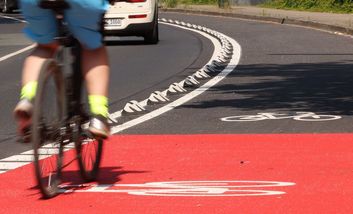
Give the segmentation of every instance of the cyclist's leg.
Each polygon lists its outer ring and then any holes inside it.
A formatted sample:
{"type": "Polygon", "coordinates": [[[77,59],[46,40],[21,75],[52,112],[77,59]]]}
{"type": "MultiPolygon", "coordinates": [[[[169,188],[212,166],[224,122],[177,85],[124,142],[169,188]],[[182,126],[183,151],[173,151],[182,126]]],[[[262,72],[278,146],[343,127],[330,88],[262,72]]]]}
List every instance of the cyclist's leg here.
{"type": "Polygon", "coordinates": [[[25,132],[27,132],[31,123],[31,119],[33,108],[33,99],[36,93],[37,85],[37,81],[39,74],[39,70],[46,58],[51,58],[55,49],[55,44],[50,45],[37,45],[33,51],[26,59],[23,66],[22,75],[22,86],[20,96],[20,100],[16,106],[14,110],[14,116],[17,121],[18,125],[18,133],[21,135],[25,135],[25,132]]]}
{"type": "Polygon", "coordinates": [[[107,118],[108,114],[107,103],[98,97],[108,97],[109,70],[109,66],[107,53],[106,49],[103,45],[102,47],[92,50],[87,49],[83,49],[82,58],[82,66],[84,74],[85,82],[86,80],[88,94],[93,97],[89,102],[93,104],[91,107],[91,111],[95,114],[99,114],[107,118]],[[99,105],[99,102],[107,106],[93,106],[95,103],[99,105]]]}
{"type": "MultiPolygon", "coordinates": [[[[52,43],[48,44],[37,44],[33,51],[31,53],[25,60],[23,67],[22,74],[22,85],[24,86],[31,82],[33,82],[37,81],[39,70],[42,64],[45,60],[45,59],[52,58],[55,51],[57,47],[57,43],[52,43]]],[[[34,96],[33,92],[28,94],[25,90],[23,94],[21,94],[21,98],[25,98],[32,99],[34,96]]]]}
{"type": "Polygon", "coordinates": [[[108,56],[107,55],[106,49],[103,45],[102,47],[92,50],[86,49],[83,48],[82,59],[82,65],[84,76],[86,82],[91,113],[92,117],[90,121],[90,125],[89,129],[92,133],[96,135],[104,138],[108,137],[109,133],[109,126],[107,122],[108,112],[108,94],[109,72],[108,56]]]}
{"type": "Polygon", "coordinates": [[[30,120],[32,113],[32,107],[33,109],[32,101],[35,95],[36,91],[38,74],[41,66],[45,59],[52,57],[53,54],[57,45],[53,43],[53,39],[56,34],[56,25],[54,16],[50,11],[39,8],[36,0],[21,0],[20,4],[23,15],[27,21],[27,25],[24,31],[29,38],[38,43],[36,47],[26,59],[23,66],[22,77],[22,84],[20,101],[16,106],[14,110],[15,117],[18,122],[18,132],[23,135],[27,131],[30,124],[30,120]]]}
{"type": "Polygon", "coordinates": [[[108,93],[109,71],[108,55],[106,50],[102,43],[101,24],[103,15],[107,8],[107,2],[103,0],[98,1],[82,0],[74,0],[70,2],[70,9],[65,12],[65,17],[68,23],[70,30],[83,46],[82,51],[82,65],[83,73],[86,83],[89,96],[89,100],[92,116],[89,129],[93,134],[106,138],[109,134],[109,127],[107,122],[108,112],[108,93]]]}

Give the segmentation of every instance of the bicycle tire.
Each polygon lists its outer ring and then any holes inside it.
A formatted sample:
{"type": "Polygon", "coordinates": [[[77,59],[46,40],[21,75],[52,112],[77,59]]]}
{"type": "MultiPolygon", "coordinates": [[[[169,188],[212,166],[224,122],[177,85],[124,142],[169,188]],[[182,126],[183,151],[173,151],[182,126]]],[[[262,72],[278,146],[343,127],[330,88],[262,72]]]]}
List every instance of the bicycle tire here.
{"type": "Polygon", "coordinates": [[[38,186],[44,198],[51,198],[58,194],[61,174],[63,158],[63,149],[61,129],[65,123],[64,121],[65,109],[65,92],[63,75],[54,60],[48,59],[43,64],[40,70],[36,95],[34,102],[34,107],[32,121],[32,141],[34,153],[34,167],[38,186]],[[54,116],[56,118],[46,118],[45,114],[48,110],[48,115],[54,116]],[[54,94],[50,94],[51,90],[55,90],[54,94]],[[54,109],[50,108],[52,103],[54,105],[54,109]],[[56,100],[53,102],[52,97],[56,100]]]}
{"type": "Polygon", "coordinates": [[[75,123],[77,127],[74,132],[74,139],[77,156],[78,163],[82,179],[88,182],[96,180],[98,175],[103,149],[103,139],[94,138],[84,127],[87,121],[83,122],[81,116],[79,120],[78,118],[75,123]]]}

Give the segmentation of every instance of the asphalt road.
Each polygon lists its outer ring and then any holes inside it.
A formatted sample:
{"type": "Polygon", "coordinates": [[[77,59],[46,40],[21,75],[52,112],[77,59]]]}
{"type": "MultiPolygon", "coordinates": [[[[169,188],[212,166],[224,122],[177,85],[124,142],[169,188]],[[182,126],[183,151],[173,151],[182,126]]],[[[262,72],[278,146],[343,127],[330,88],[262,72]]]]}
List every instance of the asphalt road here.
{"type": "MultiPolygon", "coordinates": [[[[352,62],[352,51],[353,39],[311,29],[299,27],[227,18],[167,13],[162,13],[160,17],[179,20],[208,27],[235,39],[242,46],[241,61],[232,74],[220,83],[195,99],[165,114],[123,131],[126,134],[189,134],[230,133],[344,133],[353,131],[352,120],[353,105],[352,92],[353,77],[352,62]],[[260,113],[275,113],[293,116],[301,113],[297,112],[312,112],[318,115],[326,115],[341,116],[336,120],[317,122],[299,121],[292,118],[280,119],[271,119],[249,122],[224,122],[221,118],[243,115],[256,115],[260,113]]],[[[144,45],[140,40],[135,38],[122,41],[109,38],[107,42],[112,70],[110,89],[110,111],[114,112],[122,108],[128,100],[145,100],[153,90],[163,90],[175,81],[179,81],[205,65],[212,55],[213,47],[209,40],[196,33],[161,24],[160,29],[161,42],[157,45],[144,45]]],[[[0,159],[30,149],[29,145],[15,143],[15,125],[10,112],[18,100],[20,83],[21,65],[27,52],[0,62],[0,93],[2,98],[0,108],[0,159]]],[[[31,44],[21,34],[22,23],[0,17],[1,41],[0,57],[31,44]]]]}
{"type": "Polygon", "coordinates": [[[306,28],[220,17],[196,16],[188,16],[176,14],[162,14],[168,19],[174,19],[205,26],[225,34],[235,39],[242,46],[241,60],[236,69],[222,82],[194,100],[158,118],[124,131],[129,134],[170,134],[243,133],[329,133],[352,132],[353,128],[352,123],[353,102],[352,97],[353,72],[352,67],[352,39],[324,32],[306,28]],[[225,122],[220,119],[231,116],[248,115],[256,115],[260,113],[275,113],[294,116],[300,114],[296,112],[312,112],[319,115],[334,115],[342,117],[337,120],[317,122],[288,119],[275,119],[250,122],[225,122]]]}

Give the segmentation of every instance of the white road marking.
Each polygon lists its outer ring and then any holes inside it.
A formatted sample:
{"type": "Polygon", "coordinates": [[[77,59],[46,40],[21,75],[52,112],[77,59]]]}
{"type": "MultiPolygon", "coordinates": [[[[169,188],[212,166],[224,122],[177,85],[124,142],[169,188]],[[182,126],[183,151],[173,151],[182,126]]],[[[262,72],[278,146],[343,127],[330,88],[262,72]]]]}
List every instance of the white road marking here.
{"type": "Polygon", "coordinates": [[[2,159],[0,163],[1,165],[1,162],[22,162],[26,161],[29,162],[33,161],[33,154],[23,154],[23,153],[20,155],[14,155],[7,158],[2,159]]]}
{"type": "Polygon", "coordinates": [[[0,15],[0,18],[4,18],[13,20],[18,21],[24,23],[28,23],[24,20],[13,17],[2,15],[0,15]]]}
{"type": "MultiPolygon", "coordinates": [[[[34,48],[35,46],[35,44],[33,44],[31,45],[26,47],[15,52],[9,54],[2,57],[0,57],[0,62],[1,62],[12,57],[20,54],[34,48]]],[[[19,21],[19,22],[26,23],[26,21],[12,17],[6,16],[1,15],[0,17],[9,19],[19,21]]]]}
{"type": "Polygon", "coordinates": [[[141,184],[90,184],[64,185],[60,186],[60,192],[65,193],[79,192],[80,193],[126,193],[132,195],[145,196],[149,196],[184,197],[228,197],[261,196],[266,196],[286,194],[286,192],[267,189],[269,188],[295,186],[295,183],[291,182],[267,181],[243,181],[186,181],[164,182],[152,182],[141,184]]]}
{"type": "MultiPolygon", "coordinates": [[[[111,129],[112,134],[114,134],[131,127],[141,123],[158,116],[175,108],[196,97],[215,85],[226,77],[230,73],[233,71],[238,64],[240,60],[241,52],[241,47],[236,41],[229,37],[225,35],[221,34],[230,41],[234,48],[233,52],[233,56],[227,67],[223,71],[200,87],[178,99],[158,109],[143,115],[143,116],[137,118],[120,125],[116,126],[111,129]]],[[[212,57],[209,62],[212,62],[217,56],[220,51],[221,53],[221,46],[218,40],[206,33],[176,25],[172,24],[168,24],[170,25],[199,33],[207,38],[211,40],[215,47],[215,50],[212,57]]]]}
{"type": "Polygon", "coordinates": [[[318,115],[312,112],[296,112],[296,114],[292,115],[280,113],[258,113],[255,115],[239,115],[224,117],[220,119],[221,121],[228,122],[250,122],[254,121],[271,120],[287,119],[291,119],[299,121],[316,122],[328,121],[337,120],[342,118],[341,116],[333,115],[318,115]]]}
{"type": "MultiPolygon", "coordinates": [[[[34,157],[33,155],[34,153],[33,149],[22,153],[18,155],[14,155],[0,160],[0,174],[16,168],[24,166],[32,162],[34,157]]],[[[52,155],[58,153],[58,148],[53,144],[49,144],[39,150],[40,155],[39,159],[43,159],[52,155]]],[[[64,149],[64,151],[70,150],[70,149],[74,148],[74,143],[69,143],[71,144],[66,145],[64,149]]]]}
{"type": "Polygon", "coordinates": [[[2,57],[0,57],[0,62],[1,62],[14,56],[18,55],[34,48],[35,46],[35,44],[33,44],[31,45],[26,47],[15,52],[9,54],[2,57]]]}
{"type": "MultiPolygon", "coordinates": [[[[229,37],[217,32],[213,33],[217,33],[228,40],[232,45],[234,49],[232,58],[227,67],[221,72],[203,85],[192,91],[186,94],[182,97],[156,110],[146,114],[133,120],[127,122],[121,125],[116,126],[112,127],[112,134],[116,133],[141,123],[158,116],[181,105],[190,100],[201,94],[225,78],[228,74],[232,72],[238,64],[240,59],[241,51],[241,47],[236,41],[229,37]]],[[[0,160],[0,174],[12,169],[20,167],[30,163],[31,161],[28,156],[33,156],[33,149],[22,153],[18,155],[13,156],[0,160]]],[[[205,33],[200,30],[196,30],[180,26],[173,24],[167,24],[169,25],[196,32],[202,35],[211,40],[215,47],[213,55],[209,62],[210,64],[213,60],[217,59],[217,55],[222,52],[222,47],[219,41],[214,37],[209,34],[205,33]]],[[[12,54],[10,54],[4,57],[0,58],[0,62],[5,60],[11,57],[24,52],[34,47],[34,45],[31,45],[12,54]]],[[[122,110],[116,112],[109,115],[114,119],[121,116],[122,110]]],[[[147,106],[147,99],[138,103],[143,106],[147,106]]],[[[47,152],[51,150],[48,147],[48,151],[44,152],[44,154],[48,154],[47,152]]],[[[208,29],[208,33],[212,32],[208,29]]]]}

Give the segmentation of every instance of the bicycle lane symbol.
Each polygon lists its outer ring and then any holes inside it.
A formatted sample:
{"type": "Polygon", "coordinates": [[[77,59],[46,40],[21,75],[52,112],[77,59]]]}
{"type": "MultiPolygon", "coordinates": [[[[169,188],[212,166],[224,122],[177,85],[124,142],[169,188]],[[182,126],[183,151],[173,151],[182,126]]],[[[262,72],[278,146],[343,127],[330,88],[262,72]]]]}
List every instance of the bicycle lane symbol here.
{"type": "Polygon", "coordinates": [[[179,196],[190,197],[226,197],[224,196],[233,197],[256,196],[266,196],[287,194],[285,191],[273,190],[271,188],[292,186],[296,183],[289,182],[267,181],[175,181],[173,182],[153,182],[141,184],[92,184],[70,185],[62,185],[60,193],[70,193],[74,192],[81,193],[122,193],[141,196],[164,196],[175,197],[179,196]]]}
{"type": "Polygon", "coordinates": [[[255,115],[242,115],[230,116],[221,118],[221,121],[228,122],[250,122],[254,121],[271,120],[287,119],[291,119],[299,121],[314,122],[326,121],[337,120],[342,118],[341,116],[333,115],[319,115],[315,113],[311,112],[296,112],[296,114],[294,115],[285,114],[277,113],[258,113],[255,115]]]}

